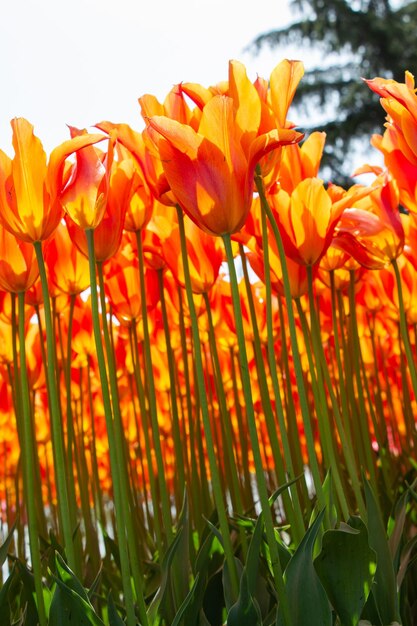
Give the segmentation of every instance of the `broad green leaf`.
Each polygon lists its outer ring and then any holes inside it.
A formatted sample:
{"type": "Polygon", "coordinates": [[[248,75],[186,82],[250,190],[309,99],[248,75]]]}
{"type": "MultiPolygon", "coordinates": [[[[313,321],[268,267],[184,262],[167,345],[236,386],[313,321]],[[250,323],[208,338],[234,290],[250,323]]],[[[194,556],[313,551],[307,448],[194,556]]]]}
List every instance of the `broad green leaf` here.
{"type": "Polygon", "coordinates": [[[57,578],[74,591],[87,602],[89,603],[89,599],[88,594],[86,590],[69,567],[60,554],[57,551],[56,556],[56,564],[57,578]]]}
{"type": "Polygon", "coordinates": [[[206,616],[203,609],[202,608],[200,612],[198,626],[211,626],[211,625],[206,616]]]}
{"type": "MultiPolygon", "coordinates": [[[[326,474],[322,487],[324,502],[323,501],[324,509],[324,516],[323,521],[319,529],[316,541],[315,540],[314,548],[313,559],[320,553],[321,547],[321,539],[323,534],[326,530],[334,528],[336,526],[338,519],[335,503],[332,474],[330,468],[326,474]]],[[[310,527],[320,510],[320,506],[317,500],[311,514],[309,525],[310,527]]]]}
{"type": "Polygon", "coordinates": [[[254,598],[259,566],[259,556],[262,539],[263,521],[262,512],[258,517],[249,547],[245,566],[242,573],[240,580],[239,596],[236,602],[230,609],[228,613],[227,626],[256,626],[262,622],[259,606],[254,598]]]}
{"type": "Polygon", "coordinates": [[[377,565],[372,592],[379,615],[383,624],[389,624],[400,620],[398,606],[398,597],[394,570],[392,558],[387,539],[384,525],[378,503],[368,480],[364,477],[364,486],[368,521],[369,545],[376,552],[377,558],[377,565]]]}
{"type": "Polygon", "coordinates": [[[189,565],[190,561],[189,538],[190,533],[188,499],[186,491],[184,490],[183,502],[177,524],[177,531],[180,535],[180,540],[177,546],[172,566],[172,577],[171,577],[175,601],[175,607],[179,607],[187,596],[190,589],[190,572],[189,565]]]}
{"type": "Polygon", "coordinates": [[[407,489],[401,496],[396,503],[393,516],[389,518],[388,527],[388,542],[393,562],[397,564],[394,571],[398,570],[401,545],[405,522],[406,521],[407,507],[409,500],[409,490],[407,489]]]}
{"type": "Polygon", "coordinates": [[[0,567],[2,567],[7,558],[8,553],[10,544],[12,540],[14,531],[16,526],[16,521],[15,521],[12,526],[4,542],[0,547],[0,567]]]}
{"type": "Polygon", "coordinates": [[[162,616],[162,612],[164,608],[164,602],[167,595],[170,591],[171,567],[176,551],[181,540],[182,528],[179,531],[175,536],[172,542],[165,553],[161,567],[161,583],[159,588],[147,610],[148,619],[151,625],[159,624],[162,616]]]}
{"type": "Polygon", "coordinates": [[[193,568],[195,575],[195,580],[193,586],[193,591],[192,596],[185,611],[184,624],[191,625],[198,624],[199,617],[206,589],[210,566],[213,560],[211,555],[212,545],[215,538],[208,524],[203,531],[201,544],[194,563],[193,568]]]}
{"type": "Polygon", "coordinates": [[[21,605],[26,607],[26,613],[24,622],[25,626],[38,626],[39,620],[35,598],[36,597],[35,590],[34,577],[25,564],[20,561],[15,561],[20,580],[21,580],[23,584],[20,601],[21,605]]]}
{"type": "MultiPolygon", "coordinates": [[[[198,573],[190,590],[177,612],[171,626],[179,626],[187,610],[191,604],[194,599],[195,594],[198,587],[199,577],[198,573]]],[[[188,622],[184,622],[185,624],[188,622]]]]}
{"type": "Polygon", "coordinates": [[[104,623],[96,614],[92,606],[72,589],[60,580],[58,578],[50,609],[49,620],[49,626],[104,626],[104,623]]]}
{"type": "Polygon", "coordinates": [[[408,569],[413,560],[411,557],[417,543],[417,535],[416,535],[406,543],[401,552],[398,572],[397,575],[397,583],[399,589],[403,582],[408,569]]]}
{"type": "Polygon", "coordinates": [[[57,575],[53,577],[56,583],[55,589],[51,604],[49,618],[49,626],[104,626],[104,623],[95,612],[93,607],[89,601],[87,592],[60,555],[56,552],[56,567],[57,575]]]}
{"type": "Polygon", "coordinates": [[[11,623],[10,608],[10,604],[8,595],[11,584],[15,575],[15,565],[13,568],[9,576],[1,588],[0,593],[0,624],[7,624],[11,623]]]}
{"type": "Polygon", "coordinates": [[[338,529],[327,530],[322,537],[322,550],[314,562],[314,566],[327,593],[329,599],[340,619],[342,626],[356,626],[370,592],[376,568],[376,554],[369,546],[367,528],[360,518],[350,518],[351,526],[344,524],[338,529]]]}
{"type": "Polygon", "coordinates": [[[106,549],[106,553],[112,556],[119,570],[121,569],[120,558],[120,554],[118,546],[114,539],[110,537],[110,536],[106,530],[102,525],[101,528],[106,549]]]}
{"type": "Polygon", "coordinates": [[[246,568],[244,568],[240,581],[240,588],[237,602],[230,608],[227,619],[227,626],[262,626],[262,619],[259,607],[250,590],[250,585],[246,568]]]}
{"type": "Polygon", "coordinates": [[[96,592],[97,592],[101,582],[103,571],[103,564],[101,563],[98,571],[94,579],[89,588],[88,593],[88,599],[91,601],[92,598],[96,592]]]}
{"type": "MultiPolygon", "coordinates": [[[[226,608],[228,612],[234,604],[236,600],[236,596],[233,592],[230,573],[228,563],[226,559],[223,566],[222,575],[223,589],[224,593],[224,597],[226,608]]],[[[241,561],[236,557],[233,556],[239,580],[240,581],[242,574],[243,570],[243,566],[241,561]]]]}
{"type": "MultiPolygon", "coordinates": [[[[313,562],[313,554],[314,546],[324,515],[324,508],[319,514],[314,522],[307,531],[303,539],[288,564],[284,574],[285,585],[292,622],[290,626],[331,626],[332,622],[331,609],[325,591],[315,570],[313,562]]],[[[286,626],[282,612],[281,607],[278,607],[276,626],[286,626]]]]}
{"type": "Polygon", "coordinates": [[[108,614],[109,626],[125,626],[125,625],[123,621],[119,615],[116,609],[113,598],[111,592],[110,592],[108,596],[108,614]]]}

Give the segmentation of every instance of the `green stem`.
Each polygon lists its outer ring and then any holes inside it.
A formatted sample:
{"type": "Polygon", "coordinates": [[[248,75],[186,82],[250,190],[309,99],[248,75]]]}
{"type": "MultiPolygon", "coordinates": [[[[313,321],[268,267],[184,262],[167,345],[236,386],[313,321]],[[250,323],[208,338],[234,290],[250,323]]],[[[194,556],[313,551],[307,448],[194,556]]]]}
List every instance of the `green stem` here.
{"type": "Polygon", "coordinates": [[[130,559],[140,616],[142,621],[146,618],[146,610],[143,596],[144,584],[138,554],[137,538],[138,533],[134,526],[135,517],[133,499],[130,487],[128,451],[126,449],[126,444],[120,407],[119,394],[114,348],[107,318],[103,270],[102,263],[98,262],[97,267],[99,282],[99,292],[100,296],[102,328],[107,358],[107,367],[113,413],[113,422],[115,438],[115,450],[120,472],[120,488],[130,559]]]}
{"type": "Polygon", "coordinates": [[[245,402],[249,435],[254,459],[256,478],[262,513],[264,517],[265,529],[270,552],[272,569],[275,583],[285,622],[289,626],[292,622],[281,568],[271,509],[269,502],[267,488],[259,443],[251,389],[251,384],[243,326],[241,306],[236,272],[230,235],[226,234],[222,237],[225,249],[229,273],[237,338],[239,350],[238,354],[243,391],[245,402]]]}
{"type": "Polygon", "coordinates": [[[130,329],[131,338],[130,343],[132,354],[133,371],[139,405],[140,414],[145,446],[144,447],[148,469],[149,483],[153,512],[153,524],[150,524],[149,529],[154,529],[158,552],[162,553],[163,549],[163,544],[158,493],[153,467],[152,451],[153,445],[151,441],[145,393],[140,373],[141,369],[139,354],[138,340],[135,322],[130,329]]]}
{"type": "MultiPolygon", "coordinates": [[[[69,469],[73,467],[74,430],[72,404],[71,381],[71,362],[72,340],[72,330],[76,295],[72,294],[70,298],[70,304],[67,335],[66,357],[62,359],[65,365],[66,404],[67,440],[67,461],[69,469]]],[[[78,571],[81,571],[82,555],[82,545],[80,532],[78,532],[75,541],[75,554],[78,571]]],[[[75,481],[70,478],[68,487],[72,502],[76,502],[75,487],[75,481]]],[[[76,516],[74,516],[75,510],[73,510],[73,519],[70,521],[75,528],[77,523],[76,516]]],[[[81,494],[84,486],[80,484],[82,480],[77,467],[77,471],[79,478],[79,485],[81,494]]]]}
{"type": "Polygon", "coordinates": [[[136,621],[130,575],[130,570],[128,548],[126,537],[126,526],[123,499],[121,491],[120,458],[114,430],[114,424],[105,357],[101,334],[96,273],[96,262],[94,244],[94,229],[87,229],[86,233],[88,248],[89,269],[91,293],[91,304],[93,327],[98,366],[101,384],[103,403],[109,447],[111,469],[114,492],[114,503],[118,533],[122,580],[127,616],[127,626],[136,626],[136,621]]]}
{"type": "Polygon", "coordinates": [[[234,557],[226,511],[221,485],[209,414],[203,367],[201,343],[195,306],[193,298],[187,252],[185,231],[182,210],[177,205],[177,211],[181,244],[181,251],[184,269],[185,284],[191,321],[194,350],[195,366],[198,392],[205,436],[214,497],[219,518],[220,530],[222,534],[225,554],[231,578],[233,596],[237,599],[239,587],[238,576],[234,557]]]}
{"type": "Polygon", "coordinates": [[[190,486],[193,494],[192,503],[194,513],[194,517],[198,529],[202,530],[201,525],[203,521],[203,511],[212,509],[212,499],[210,496],[206,470],[204,460],[204,455],[199,457],[200,465],[197,461],[197,456],[199,452],[201,437],[198,436],[200,417],[197,408],[197,401],[193,406],[192,399],[196,394],[192,392],[196,385],[195,380],[193,389],[189,361],[189,351],[187,343],[187,330],[185,326],[185,315],[183,297],[183,290],[178,284],[179,318],[179,325],[185,392],[182,397],[183,419],[184,429],[183,436],[184,440],[189,442],[188,448],[190,457],[187,464],[191,471],[190,478],[190,486]],[[188,427],[188,437],[187,434],[187,425],[188,427]]]}
{"type": "Polygon", "coordinates": [[[25,477],[26,501],[27,507],[29,540],[36,595],[39,620],[41,626],[46,626],[46,614],[43,594],[41,560],[39,541],[35,496],[36,492],[35,485],[35,461],[33,451],[34,435],[32,425],[26,361],[25,338],[25,292],[18,292],[18,316],[20,360],[20,381],[23,441],[23,450],[24,458],[23,469],[25,477]]]}
{"type": "MultiPolygon", "coordinates": [[[[270,268],[269,247],[266,215],[265,211],[261,211],[262,237],[262,243],[264,266],[265,300],[267,331],[268,361],[270,373],[274,391],[275,405],[276,412],[280,428],[281,438],[286,464],[290,480],[295,477],[293,461],[290,448],[281,395],[277,374],[274,345],[273,313],[272,310],[272,292],[270,268]]],[[[294,529],[294,539],[297,545],[301,540],[305,533],[303,518],[297,490],[297,485],[293,484],[290,489],[294,506],[294,513],[295,519],[292,526],[294,529]]],[[[246,283],[248,286],[248,279],[245,261],[243,268],[246,283]]]]}
{"type": "Polygon", "coordinates": [[[296,326],[293,308],[290,284],[284,248],[280,232],[277,223],[266,198],[262,177],[260,173],[260,169],[258,166],[255,180],[258,192],[260,197],[262,209],[266,214],[272,229],[276,242],[282,269],[282,276],[287,312],[288,323],[293,360],[300,405],[306,439],[307,448],[314,485],[320,508],[325,507],[325,500],[321,480],[319,467],[315,449],[314,439],[311,422],[311,417],[307,395],[304,380],[300,354],[297,339],[296,326]]]}
{"type": "Polygon", "coordinates": [[[162,515],[163,523],[167,538],[168,545],[173,541],[173,533],[171,513],[171,505],[166,480],[158,418],[154,375],[152,363],[151,346],[148,319],[146,295],[145,273],[142,237],[140,231],[136,231],[136,239],[138,254],[140,286],[143,332],[144,339],[143,343],[145,360],[145,370],[152,431],[154,443],[154,449],[161,497],[162,515]]]}
{"type": "Polygon", "coordinates": [[[356,382],[356,387],[359,410],[359,432],[360,432],[366,459],[366,469],[369,473],[373,485],[376,486],[376,480],[375,459],[373,453],[369,432],[368,415],[364,395],[361,372],[361,350],[355,304],[355,279],[354,272],[350,271],[349,299],[349,304],[351,336],[353,364],[353,369],[356,382]]]}
{"type": "MultiPolygon", "coordinates": [[[[326,390],[324,382],[324,378],[326,378],[327,384],[327,392],[331,396],[332,406],[332,414],[340,418],[339,409],[335,400],[331,382],[323,349],[319,323],[315,304],[312,266],[307,266],[308,288],[308,292],[311,332],[311,343],[316,366],[316,378],[319,404],[318,417],[320,428],[322,434],[329,459],[336,491],[344,518],[347,520],[349,516],[349,506],[347,502],[346,489],[343,485],[339,469],[339,463],[336,458],[334,436],[332,436],[331,417],[328,406],[326,390]]],[[[339,418],[338,420],[339,435],[342,441],[345,441],[344,432],[339,418]]],[[[306,337],[306,347],[309,348],[308,341],[306,337]]],[[[314,373],[314,366],[313,364],[312,376],[314,373]]]]}
{"type": "MultiPolygon", "coordinates": [[[[399,305],[400,327],[400,331],[404,347],[411,380],[415,403],[417,401],[417,375],[416,366],[412,351],[409,337],[407,321],[405,311],[401,277],[400,271],[396,259],[393,259],[392,264],[396,279],[399,305]]],[[[414,431],[414,443],[416,446],[416,436],[414,431]]]]}
{"type": "MultiPolygon", "coordinates": [[[[296,483],[298,490],[298,495],[301,500],[304,513],[304,519],[308,519],[311,515],[311,504],[308,487],[306,481],[306,474],[304,464],[303,454],[300,443],[299,428],[297,418],[298,412],[294,400],[294,396],[291,383],[293,363],[287,345],[287,334],[286,330],[287,326],[283,301],[282,297],[278,297],[279,326],[280,332],[280,357],[281,385],[284,392],[284,397],[285,413],[287,417],[286,421],[290,448],[295,470],[294,475],[301,475],[303,479],[296,483]]],[[[268,358],[269,362],[274,361],[273,367],[275,368],[276,351],[274,345],[268,347],[268,351],[272,353],[272,358],[268,353],[268,358]]]]}
{"type": "MultiPolygon", "coordinates": [[[[178,487],[175,492],[179,497],[183,496],[185,481],[185,463],[183,450],[183,446],[181,442],[180,425],[178,410],[178,402],[176,384],[174,355],[170,338],[170,332],[168,316],[165,295],[163,273],[162,269],[158,271],[158,283],[160,299],[167,356],[170,385],[169,395],[172,418],[174,447],[176,460],[176,465],[178,472],[178,479],[177,477],[178,487]]],[[[179,513],[181,504],[177,496],[177,510],[179,513]]]]}
{"type": "MultiPolygon", "coordinates": [[[[69,565],[76,574],[80,575],[77,569],[77,564],[72,533],[71,520],[74,516],[70,509],[70,503],[68,491],[68,479],[61,414],[57,384],[56,373],[55,336],[53,330],[52,317],[47,278],[41,242],[37,240],[34,244],[39,270],[44,304],[44,309],[47,351],[47,371],[48,391],[55,470],[58,505],[60,513],[64,543],[69,565]]],[[[71,508],[75,510],[75,502],[71,502],[71,508]]]]}
{"type": "Polygon", "coordinates": [[[230,414],[228,410],[222,377],[220,361],[215,336],[215,332],[210,304],[207,292],[203,296],[206,308],[208,323],[210,350],[213,362],[213,368],[218,399],[220,412],[220,424],[222,431],[222,437],[225,450],[224,454],[226,467],[226,474],[230,474],[231,482],[230,491],[234,508],[239,515],[243,515],[243,507],[236,465],[235,453],[233,449],[232,434],[230,419],[230,414]]]}

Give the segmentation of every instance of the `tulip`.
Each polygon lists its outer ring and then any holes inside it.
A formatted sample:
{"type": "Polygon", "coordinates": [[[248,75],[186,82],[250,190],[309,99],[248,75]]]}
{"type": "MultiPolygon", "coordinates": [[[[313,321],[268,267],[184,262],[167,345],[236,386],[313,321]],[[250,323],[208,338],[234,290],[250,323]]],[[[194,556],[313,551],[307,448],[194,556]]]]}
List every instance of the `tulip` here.
{"type": "Polygon", "coordinates": [[[245,150],[241,142],[243,132],[235,117],[233,100],[226,96],[215,96],[204,106],[198,133],[189,126],[158,115],[149,119],[149,125],[163,136],[159,143],[160,154],[166,176],[172,190],[180,205],[189,216],[206,232],[213,235],[222,235],[234,233],[243,226],[251,206],[254,174],[256,164],[264,154],[286,143],[294,142],[301,138],[300,134],[293,131],[274,130],[253,139],[245,150]]]}
{"type": "Polygon", "coordinates": [[[390,263],[400,255],[404,247],[405,236],[398,205],[399,201],[399,195],[396,183],[385,175],[375,182],[382,182],[382,186],[377,186],[371,195],[357,201],[355,208],[347,208],[343,213],[337,227],[337,233],[334,243],[353,256],[361,265],[370,269],[382,268],[390,263]]]}
{"type": "Polygon", "coordinates": [[[64,223],[60,223],[52,239],[48,241],[45,251],[45,259],[48,271],[50,281],[58,290],[69,295],[76,295],[87,289],[89,285],[88,262],[84,255],[74,246],[64,223]]]}
{"type": "Polygon", "coordinates": [[[41,142],[33,133],[33,126],[23,118],[15,118],[11,123],[13,131],[14,158],[10,159],[4,152],[0,150],[0,222],[18,238],[31,243],[45,240],[54,232],[62,217],[62,209],[59,199],[60,184],[64,175],[65,159],[78,149],[101,140],[102,136],[97,134],[77,137],[63,143],[52,152],[48,163],[41,142]]]}
{"type": "Polygon", "coordinates": [[[0,288],[11,293],[17,293],[26,291],[31,287],[39,276],[39,272],[36,260],[35,250],[32,245],[22,240],[17,239],[4,228],[0,225],[0,288]]]}

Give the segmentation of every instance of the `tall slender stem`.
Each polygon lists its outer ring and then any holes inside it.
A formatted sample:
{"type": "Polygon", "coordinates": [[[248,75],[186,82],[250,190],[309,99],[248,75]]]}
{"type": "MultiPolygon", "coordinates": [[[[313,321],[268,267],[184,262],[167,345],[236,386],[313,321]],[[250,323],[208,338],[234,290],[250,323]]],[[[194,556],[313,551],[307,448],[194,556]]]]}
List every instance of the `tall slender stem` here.
{"type": "Polygon", "coordinates": [[[157,466],[159,483],[161,496],[162,516],[168,544],[172,541],[173,535],[170,500],[167,485],[161,443],[161,435],[158,422],[158,416],[154,375],[152,361],[150,338],[147,307],[143,248],[141,232],[136,230],[136,237],[138,256],[141,300],[143,332],[144,338],[143,345],[144,349],[145,363],[146,379],[148,391],[148,397],[155,456],[157,466]]]}
{"type": "Polygon", "coordinates": [[[254,460],[258,491],[265,524],[265,529],[270,552],[274,580],[284,616],[286,625],[291,625],[291,617],[280,562],[271,509],[269,504],[267,488],[258,436],[252,395],[248,361],[243,326],[239,291],[230,235],[223,235],[223,240],[228,265],[236,331],[239,349],[238,355],[244,396],[249,434],[254,460]]]}
{"type": "Polygon", "coordinates": [[[25,479],[26,501],[27,507],[29,540],[37,603],[40,626],[46,626],[46,616],[42,585],[42,573],[35,497],[36,493],[35,484],[35,461],[33,451],[33,442],[34,436],[31,419],[25,344],[25,296],[24,292],[18,292],[18,314],[20,361],[20,382],[23,438],[23,449],[24,459],[23,468],[25,479]]]}
{"type": "Polygon", "coordinates": [[[287,307],[287,314],[293,360],[300,405],[304,428],[311,472],[317,497],[321,508],[325,505],[324,493],[322,486],[319,467],[315,449],[315,445],[311,422],[311,418],[306,390],[304,380],[300,354],[297,339],[295,319],[293,309],[291,292],[284,248],[280,232],[274,216],[267,201],[263,184],[263,180],[258,166],[255,178],[256,185],[260,197],[262,209],[266,214],[272,229],[276,242],[282,269],[282,276],[285,299],[287,307]]]}
{"type": "MultiPolygon", "coordinates": [[[[412,385],[415,402],[417,402],[417,375],[416,366],[411,347],[408,331],[407,321],[405,311],[400,270],[396,258],[392,262],[392,264],[396,278],[399,308],[400,326],[401,337],[403,342],[412,385]]],[[[414,431],[413,437],[416,446],[416,435],[414,431]]]]}
{"type": "Polygon", "coordinates": [[[199,397],[208,457],[211,474],[213,492],[219,518],[220,529],[223,537],[225,555],[231,578],[233,593],[237,599],[238,593],[238,578],[231,540],[225,505],[221,485],[209,413],[207,396],[205,384],[201,343],[195,306],[193,298],[187,252],[185,231],[183,217],[180,207],[177,208],[181,245],[181,251],[184,269],[185,284],[189,310],[190,314],[194,347],[195,366],[198,392],[199,397]]]}
{"type": "Polygon", "coordinates": [[[69,565],[78,575],[77,564],[72,534],[71,521],[73,515],[70,511],[70,505],[75,509],[75,502],[70,502],[68,490],[68,479],[61,414],[57,384],[56,371],[55,338],[52,321],[52,317],[47,278],[41,242],[37,240],[34,244],[40,275],[44,305],[45,325],[47,349],[47,372],[49,402],[55,470],[56,483],[64,543],[69,565]]]}
{"type": "Polygon", "coordinates": [[[126,537],[126,530],[123,500],[121,490],[120,464],[121,460],[117,445],[114,429],[113,416],[105,357],[101,334],[97,287],[95,250],[94,245],[94,230],[89,228],[86,232],[87,237],[91,295],[91,306],[95,344],[100,377],[104,410],[109,447],[111,470],[113,482],[116,520],[118,531],[121,571],[128,626],[135,626],[136,620],[134,609],[132,589],[130,577],[130,570],[128,549],[126,537]]]}

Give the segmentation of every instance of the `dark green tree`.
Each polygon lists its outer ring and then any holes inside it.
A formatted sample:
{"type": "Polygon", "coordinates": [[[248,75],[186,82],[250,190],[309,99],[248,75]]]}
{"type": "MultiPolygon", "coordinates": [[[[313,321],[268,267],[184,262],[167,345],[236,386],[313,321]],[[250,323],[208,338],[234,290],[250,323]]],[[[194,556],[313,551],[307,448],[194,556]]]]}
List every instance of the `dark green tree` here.
{"type": "Polygon", "coordinates": [[[252,44],[256,51],[267,45],[285,50],[285,44],[295,45],[307,55],[310,48],[322,54],[318,66],[308,70],[298,89],[294,105],[307,114],[306,119],[311,120],[306,128],[307,132],[317,129],[317,112],[325,113],[325,122],[318,127],[328,133],[323,165],[327,167],[323,175],[341,184],[345,183],[351,167],[350,154],[360,145],[367,147],[371,134],[382,131],[385,117],[377,96],[371,92],[361,79],[381,76],[403,82],[405,70],[417,72],[417,1],[394,2],[387,0],[290,0],[290,4],[298,18],[287,27],[260,34],[252,44]]]}

